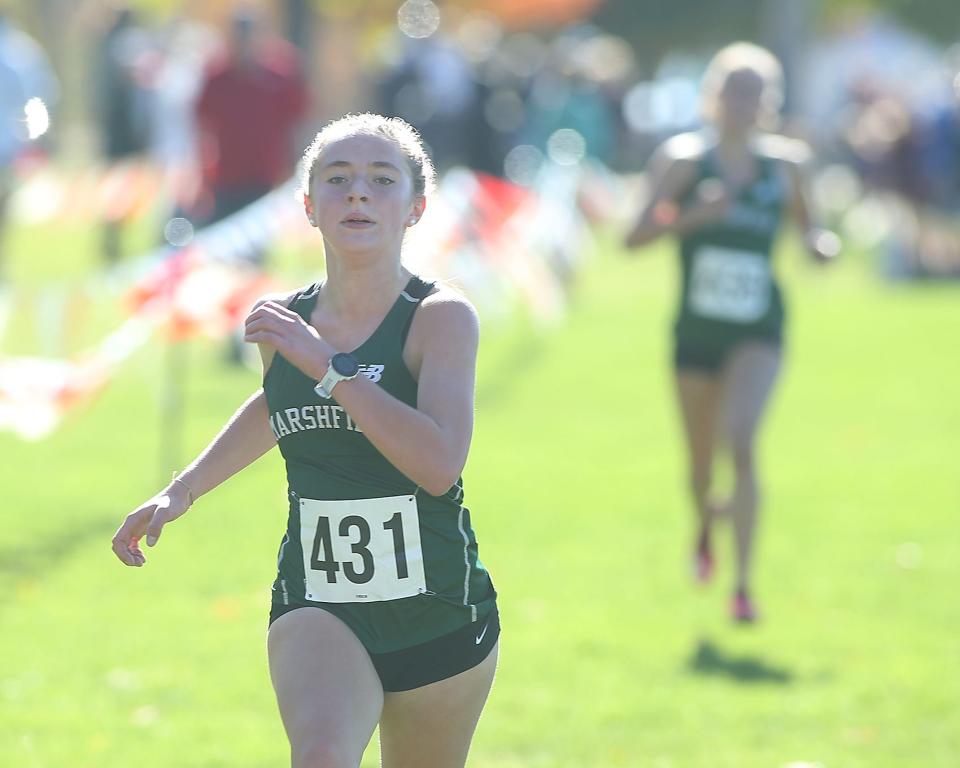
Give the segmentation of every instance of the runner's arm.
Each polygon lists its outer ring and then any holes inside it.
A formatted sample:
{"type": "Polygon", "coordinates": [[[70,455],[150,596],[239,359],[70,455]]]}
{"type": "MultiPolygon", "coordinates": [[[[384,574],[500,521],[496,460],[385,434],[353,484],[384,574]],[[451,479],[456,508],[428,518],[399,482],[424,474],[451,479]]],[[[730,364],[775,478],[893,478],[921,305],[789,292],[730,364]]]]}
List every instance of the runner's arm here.
{"type": "Polygon", "coordinates": [[[183,515],[196,499],[234,475],[270,450],[277,443],[268,420],[268,410],[264,392],[260,388],[235,413],[220,432],[189,466],[157,494],[129,514],[112,539],[112,550],[125,565],[140,566],[146,562],[138,542],[145,535],[149,546],[155,544],[165,525],[183,515]]]}
{"type": "Polygon", "coordinates": [[[248,398],[238,409],[210,444],[178,475],[179,479],[189,487],[194,501],[222,483],[261,457],[276,445],[276,438],[270,426],[268,408],[265,394],[262,388],[248,398]]]}
{"type": "MultiPolygon", "coordinates": [[[[407,345],[413,350],[411,371],[418,380],[418,400],[416,408],[408,406],[362,375],[336,384],[334,398],[349,414],[372,444],[399,470],[419,486],[434,495],[444,494],[455,482],[465,463],[472,434],[474,383],[479,326],[475,310],[465,299],[444,291],[425,300],[414,317],[407,345]]],[[[324,375],[335,350],[296,314],[278,305],[269,303],[259,308],[247,320],[247,340],[272,346],[308,376],[318,380],[324,375]]]]}
{"type": "Polygon", "coordinates": [[[789,209],[791,217],[798,229],[805,248],[811,258],[822,263],[828,262],[837,256],[841,245],[839,237],[833,232],[821,226],[815,213],[810,194],[810,185],[807,171],[809,152],[806,146],[797,142],[799,148],[783,160],[788,182],[789,196],[789,209]]]}
{"type": "MultiPolygon", "coordinates": [[[[204,450],[178,477],[191,488],[195,500],[247,466],[270,450],[277,442],[269,423],[269,414],[264,391],[261,387],[236,412],[217,436],[204,450]]],[[[268,302],[277,302],[286,307],[295,293],[291,291],[265,295],[255,303],[254,310],[268,302]]],[[[275,351],[272,347],[260,345],[259,350],[262,360],[264,377],[272,363],[275,351]]]]}
{"type": "Polygon", "coordinates": [[[669,142],[657,150],[651,160],[649,173],[650,183],[647,201],[636,223],[623,242],[627,248],[634,248],[648,244],[665,235],[683,235],[709,224],[721,218],[730,204],[730,196],[719,181],[698,185],[695,200],[681,209],[678,200],[693,181],[696,168],[696,157],[677,156],[672,149],[673,144],[669,142]]]}

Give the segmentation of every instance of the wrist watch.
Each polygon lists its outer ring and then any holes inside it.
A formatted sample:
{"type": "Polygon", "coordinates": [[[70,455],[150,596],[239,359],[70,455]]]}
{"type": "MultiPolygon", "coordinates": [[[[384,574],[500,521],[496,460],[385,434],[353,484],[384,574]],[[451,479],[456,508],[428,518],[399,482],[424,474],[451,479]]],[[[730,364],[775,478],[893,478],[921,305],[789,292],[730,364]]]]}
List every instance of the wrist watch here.
{"type": "Polygon", "coordinates": [[[355,379],[359,372],[359,363],[353,355],[341,352],[332,356],[326,373],[313,389],[321,398],[330,399],[334,388],[339,381],[355,379]]]}

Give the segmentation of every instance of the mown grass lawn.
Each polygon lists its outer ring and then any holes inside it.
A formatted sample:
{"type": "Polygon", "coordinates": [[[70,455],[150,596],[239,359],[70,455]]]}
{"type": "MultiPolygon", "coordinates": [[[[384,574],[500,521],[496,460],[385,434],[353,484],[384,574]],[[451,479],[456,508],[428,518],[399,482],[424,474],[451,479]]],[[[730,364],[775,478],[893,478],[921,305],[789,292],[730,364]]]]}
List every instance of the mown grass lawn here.
{"type": "MultiPolygon", "coordinates": [[[[606,240],[583,266],[564,324],[537,331],[521,321],[488,324],[481,353],[475,442],[464,480],[484,559],[501,593],[502,655],[496,685],[477,735],[470,765],[485,768],[648,766],[777,767],[803,762],[833,768],[953,767],[960,761],[960,285],[885,285],[862,256],[828,271],[802,265],[794,252],[782,253],[791,317],[786,368],[761,445],[766,495],[756,581],[764,621],[752,628],[735,627],[727,620],[730,550],[725,539],[718,582],[704,589],[691,584],[687,559],[691,528],[668,361],[675,265],[663,248],[628,260],[606,240]]],[[[272,454],[208,497],[167,531],[145,569],[125,570],[109,553],[109,536],[127,511],[153,491],[158,481],[165,348],[156,340],[127,363],[101,398],[44,442],[29,444],[0,433],[3,503],[0,544],[0,764],[20,767],[282,766],[288,757],[266,670],[264,642],[269,589],[286,511],[281,463],[272,454]]],[[[255,371],[223,365],[221,345],[197,340],[186,345],[184,460],[201,447],[258,381],[255,371]]],[[[69,247],[78,240],[62,232],[36,241],[21,233],[12,284],[27,292],[54,278],[70,284],[91,267],[69,247]]],[[[106,290],[82,316],[73,344],[90,344],[119,317],[117,293],[106,290]]],[[[18,309],[0,346],[7,354],[37,352],[36,310],[18,309]]],[[[363,765],[378,764],[372,748],[363,765]]]]}

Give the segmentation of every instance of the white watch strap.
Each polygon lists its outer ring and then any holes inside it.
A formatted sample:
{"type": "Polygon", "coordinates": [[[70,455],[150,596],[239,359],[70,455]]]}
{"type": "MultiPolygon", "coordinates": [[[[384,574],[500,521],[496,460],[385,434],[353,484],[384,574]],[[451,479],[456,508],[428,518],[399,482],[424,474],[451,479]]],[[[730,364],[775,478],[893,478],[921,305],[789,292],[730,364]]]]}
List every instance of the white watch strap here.
{"type": "Polygon", "coordinates": [[[320,396],[327,399],[331,397],[333,390],[337,383],[346,378],[336,371],[333,365],[329,365],[324,375],[314,388],[316,393],[320,396]]]}

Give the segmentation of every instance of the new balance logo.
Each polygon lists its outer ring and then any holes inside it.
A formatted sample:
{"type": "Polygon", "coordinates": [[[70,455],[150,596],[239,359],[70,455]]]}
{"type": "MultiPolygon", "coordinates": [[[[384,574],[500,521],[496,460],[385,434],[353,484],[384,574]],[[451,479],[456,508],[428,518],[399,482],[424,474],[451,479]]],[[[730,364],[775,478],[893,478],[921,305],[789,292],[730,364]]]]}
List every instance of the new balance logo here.
{"type": "Polygon", "coordinates": [[[380,382],[385,366],[382,364],[374,364],[372,365],[361,365],[359,368],[359,374],[364,376],[374,383],[380,382]]]}

